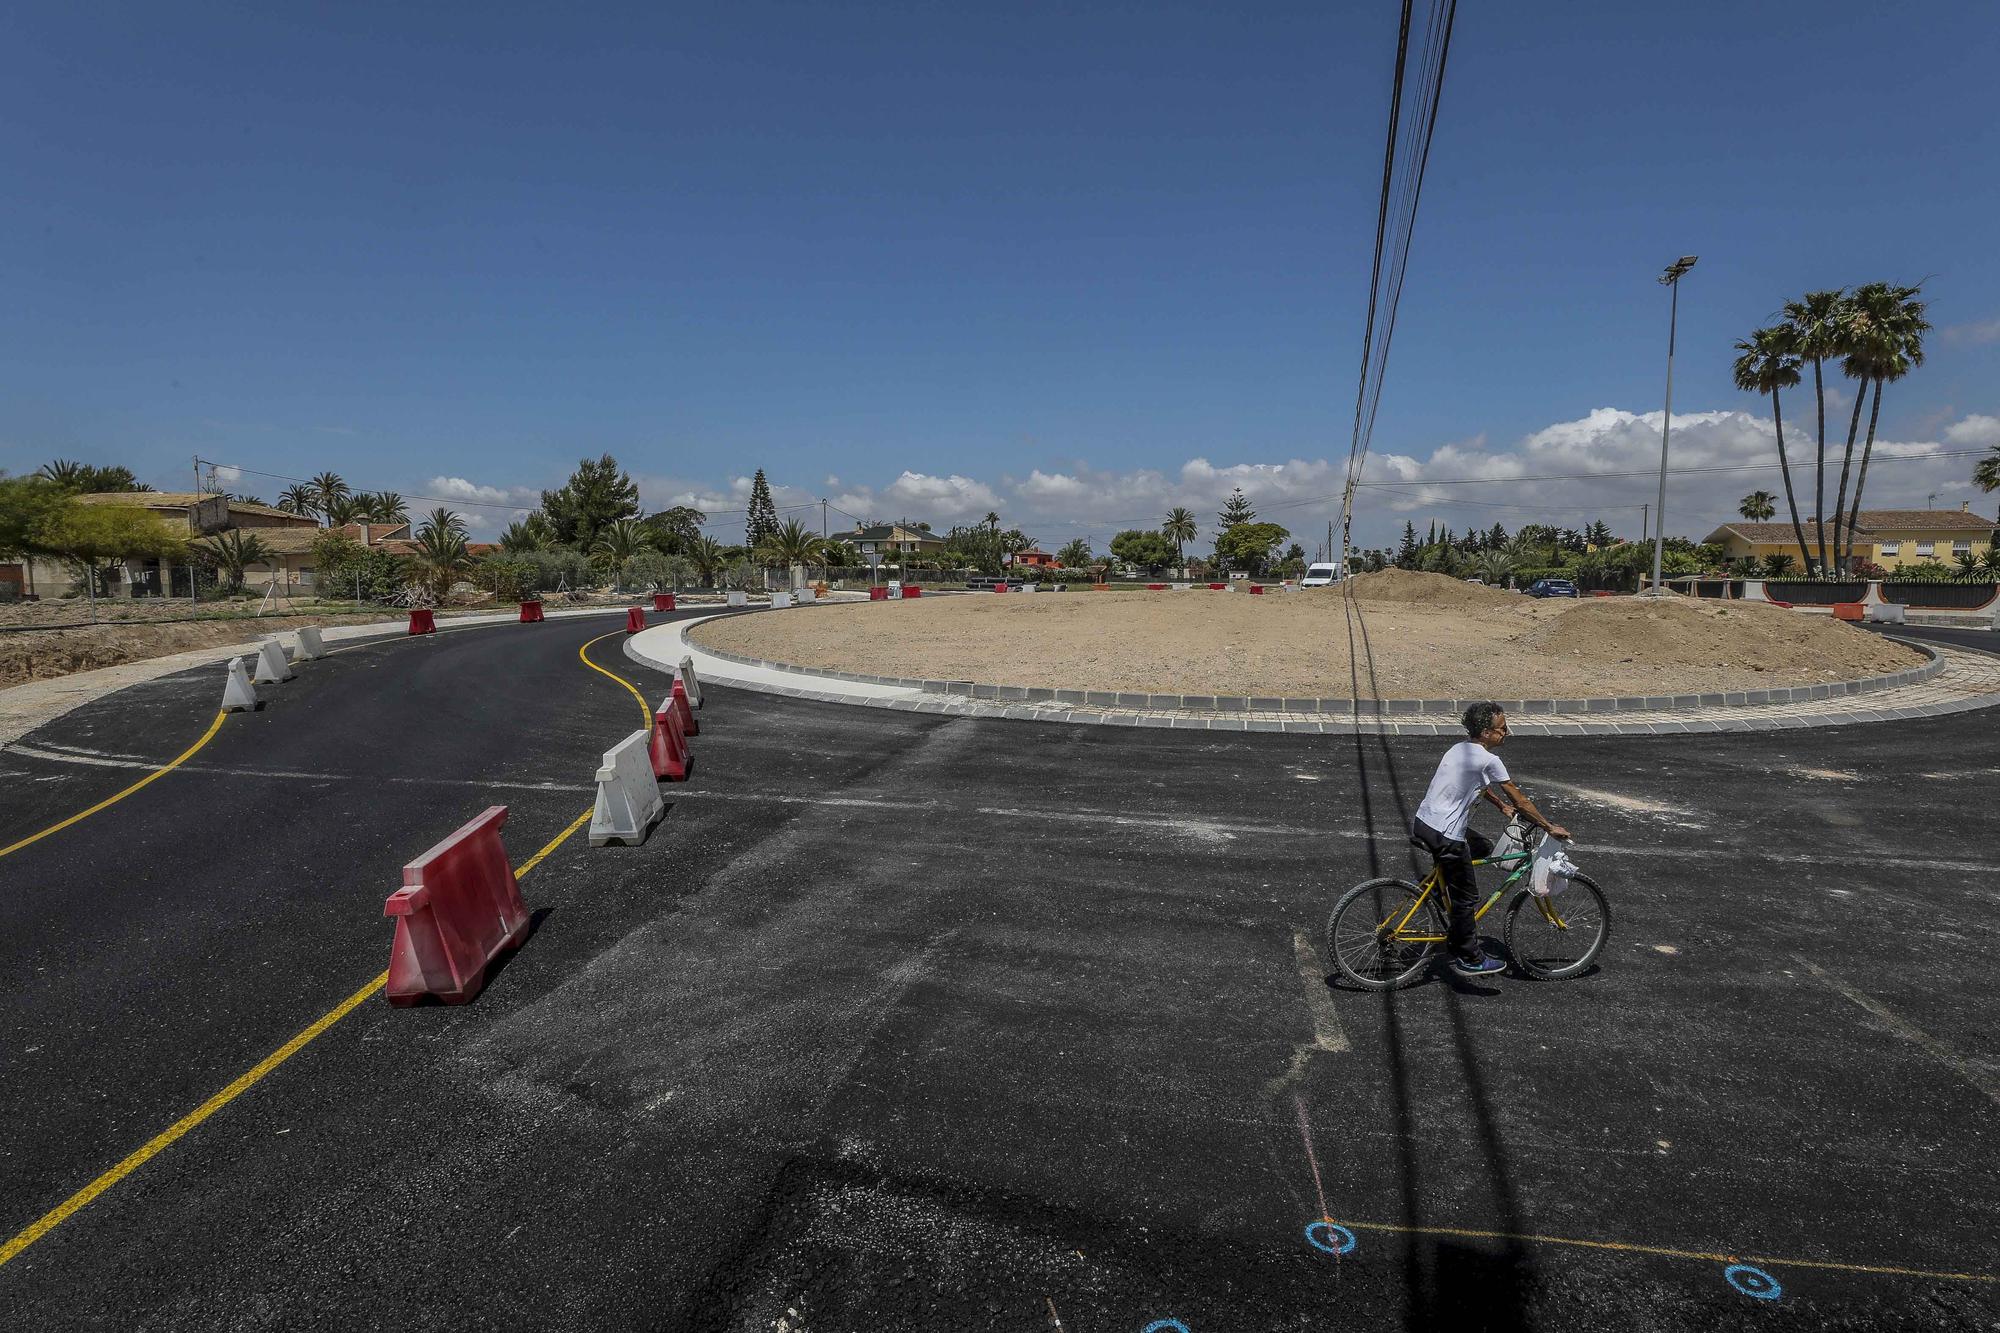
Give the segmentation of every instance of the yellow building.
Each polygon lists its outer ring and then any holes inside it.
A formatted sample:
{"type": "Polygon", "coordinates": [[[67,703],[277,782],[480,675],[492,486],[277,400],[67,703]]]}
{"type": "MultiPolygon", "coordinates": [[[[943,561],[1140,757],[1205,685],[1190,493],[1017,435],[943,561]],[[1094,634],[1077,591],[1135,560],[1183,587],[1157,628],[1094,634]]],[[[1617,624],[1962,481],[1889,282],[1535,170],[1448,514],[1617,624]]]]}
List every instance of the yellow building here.
{"type": "MultiPolygon", "coordinates": [[[[1997,520],[1970,511],[1969,501],[1956,510],[1861,510],[1853,544],[1854,556],[1892,571],[1933,561],[1954,568],[1963,553],[1983,560],[1992,543],[1997,520]]],[[[1729,558],[1790,556],[1795,571],[1804,572],[1806,564],[1791,523],[1738,521],[1720,526],[1704,540],[1721,547],[1729,558]]],[[[1803,521],[1806,540],[1817,548],[1818,532],[1813,521],[1803,521]]],[[[1831,548],[1831,524],[1827,538],[1831,548]]]]}
{"type": "MultiPolygon", "coordinates": [[[[90,506],[117,506],[146,510],[192,540],[230,529],[249,529],[277,558],[246,573],[246,584],[259,587],[274,581],[311,583],[310,546],[321,530],[314,518],[217,494],[157,492],[88,493],[76,497],[78,503],[90,506]]],[[[119,563],[113,570],[112,596],[187,595],[188,569],[164,567],[159,559],[134,559],[119,563]]],[[[45,596],[62,595],[82,588],[75,571],[62,561],[33,560],[27,570],[29,586],[45,596]]]]}

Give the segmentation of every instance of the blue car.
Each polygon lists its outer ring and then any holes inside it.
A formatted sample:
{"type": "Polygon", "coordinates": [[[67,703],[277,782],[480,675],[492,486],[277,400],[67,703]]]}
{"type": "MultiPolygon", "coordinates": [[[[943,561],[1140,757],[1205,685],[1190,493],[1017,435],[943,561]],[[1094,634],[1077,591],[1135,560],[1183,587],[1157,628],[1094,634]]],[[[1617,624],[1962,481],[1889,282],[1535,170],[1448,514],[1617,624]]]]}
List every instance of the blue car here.
{"type": "Polygon", "coordinates": [[[1527,589],[1528,595],[1539,598],[1558,597],[1578,598],[1580,594],[1575,584],[1570,580],[1545,578],[1536,581],[1527,589]]]}

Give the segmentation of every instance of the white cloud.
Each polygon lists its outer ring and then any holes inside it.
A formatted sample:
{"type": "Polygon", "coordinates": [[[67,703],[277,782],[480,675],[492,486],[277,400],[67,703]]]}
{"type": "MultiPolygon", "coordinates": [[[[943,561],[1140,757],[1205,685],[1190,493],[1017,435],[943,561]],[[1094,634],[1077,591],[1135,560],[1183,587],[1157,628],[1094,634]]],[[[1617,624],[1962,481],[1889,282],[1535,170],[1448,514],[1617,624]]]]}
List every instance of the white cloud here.
{"type": "Polygon", "coordinates": [[[243,476],[242,470],[238,467],[227,465],[216,465],[212,468],[213,478],[216,483],[226,488],[234,486],[243,476]]]}
{"type": "Polygon", "coordinates": [[[503,488],[475,483],[464,478],[447,476],[434,476],[426,484],[427,493],[449,499],[485,504],[504,504],[509,502],[509,491],[503,488]]]}
{"type": "Polygon", "coordinates": [[[2000,318],[1948,326],[1940,331],[1940,336],[1944,343],[1962,345],[1980,345],[2000,342],[2000,318]]]}
{"type": "Polygon", "coordinates": [[[2000,417],[1982,414],[1969,414],[1961,420],[1947,427],[1943,435],[1947,443],[1960,447],[1986,447],[2000,444],[2000,417]]]}
{"type": "Polygon", "coordinates": [[[1001,504],[999,497],[987,484],[957,474],[941,477],[904,470],[883,492],[884,498],[895,503],[923,509],[947,519],[963,518],[997,509],[1001,504]]]}

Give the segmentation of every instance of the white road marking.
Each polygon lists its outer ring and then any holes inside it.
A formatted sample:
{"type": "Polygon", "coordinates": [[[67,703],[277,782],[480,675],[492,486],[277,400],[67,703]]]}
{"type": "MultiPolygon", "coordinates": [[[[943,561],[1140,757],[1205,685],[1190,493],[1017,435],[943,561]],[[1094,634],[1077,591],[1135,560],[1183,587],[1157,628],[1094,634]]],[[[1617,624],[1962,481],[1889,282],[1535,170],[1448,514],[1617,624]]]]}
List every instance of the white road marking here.
{"type": "Polygon", "coordinates": [[[1813,976],[1835,992],[1880,1020],[1896,1035],[1913,1044],[1958,1074],[1965,1082],[2000,1106],[2000,1087],[1957,1054],[1953,1049],[1907,1021],[1881,1001],[1849,986],[1805,957],[1794,953],[1793,958],[1813,976]]]}

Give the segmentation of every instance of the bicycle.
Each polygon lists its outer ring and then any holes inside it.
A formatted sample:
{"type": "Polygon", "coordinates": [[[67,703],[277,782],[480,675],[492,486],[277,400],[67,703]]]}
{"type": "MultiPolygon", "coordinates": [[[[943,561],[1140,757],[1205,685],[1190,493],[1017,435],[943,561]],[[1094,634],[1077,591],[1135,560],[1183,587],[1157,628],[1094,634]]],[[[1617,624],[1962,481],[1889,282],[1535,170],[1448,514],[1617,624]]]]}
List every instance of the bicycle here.
{"type": "MultiPolygon", "coordinates": [[[[1325,942],[1339,973],[1363,989],[1386,991],[1406,987],[1418,980],[1446,940],[1444,906],[1448,898],[1439,868],[1435,864],[1420,883],[1389,877],[1367,880],[1345,893],[1330,915],[1325,942]]],[[[1567,891],[1549,898],[1534,894],[1526,881],[1540,837],[1528,842],[1527,835],[1538,832],[1512,826],[1514,849],[1471,862],[1473,866],[1497,865],[1509,873],[1477,909],[1474,921],[1480,920],[1511,890],[1504,933],[1508,955],[1527,975],[1544,981],[1574,978],[1592,965],[1608,939],[1612,914],[1606,896],[1594,880],[1581,872],[1571,874],[1567,891]]]]}

